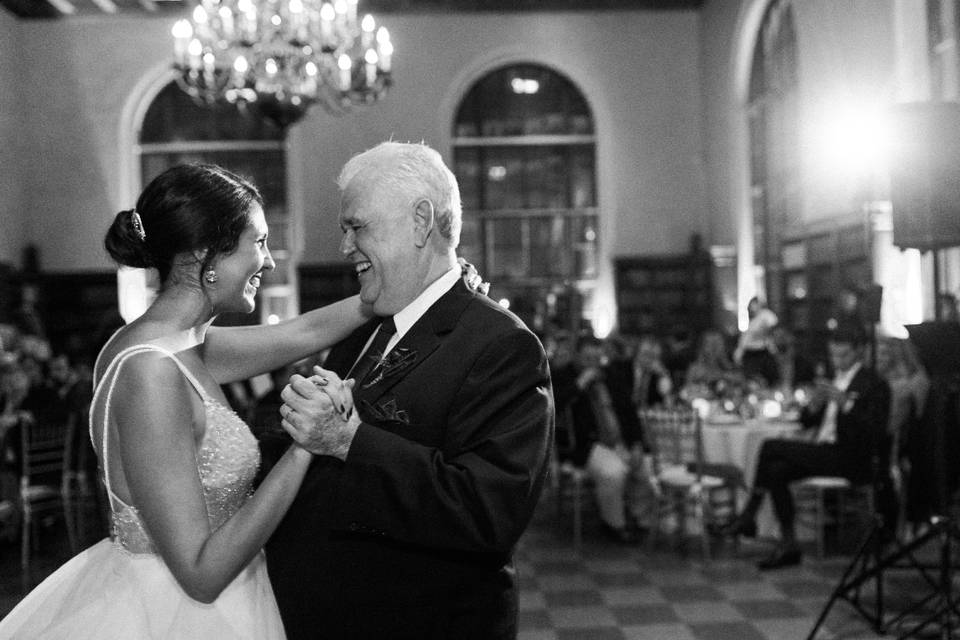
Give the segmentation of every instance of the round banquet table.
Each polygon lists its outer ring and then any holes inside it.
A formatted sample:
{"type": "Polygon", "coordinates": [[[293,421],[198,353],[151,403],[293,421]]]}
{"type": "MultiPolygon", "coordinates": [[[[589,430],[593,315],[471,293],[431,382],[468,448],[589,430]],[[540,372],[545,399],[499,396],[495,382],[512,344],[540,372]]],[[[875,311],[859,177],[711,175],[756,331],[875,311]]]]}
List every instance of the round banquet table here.
{"type": "MultiPolygon", "coordinates": [[[[705,462],[732,464],[743,470],[746,487],[752,487],[757,458],[763,441],[769,438],[789,437],[796,434],[800,429],[800,425],[793,421],[770,419],[751,419],[745,420],[737,416],[719,416],[715,418],[706,418],[703,423],[702,436],[705,462]]],[[[765,499],[757,518],[758,534],[763,537],[778,536],[779,530],[769,499],[765,499]]]]}

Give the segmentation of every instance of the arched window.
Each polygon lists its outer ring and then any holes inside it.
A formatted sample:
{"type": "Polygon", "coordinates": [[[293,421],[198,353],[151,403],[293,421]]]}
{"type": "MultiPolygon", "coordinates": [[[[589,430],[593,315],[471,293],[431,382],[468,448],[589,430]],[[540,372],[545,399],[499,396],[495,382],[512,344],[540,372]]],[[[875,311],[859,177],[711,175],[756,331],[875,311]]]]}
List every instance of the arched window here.
{"type": "Polygon", "coordinates": [[[587,101],[569,79],[550,69],[536,64],[514,64],[493,70],[472,85],[458,108],[453,135],[454,170],[460,183],[464,212],[460,252],[497,285],[491,295],[509,300],[512,309],[535,329],[546,329],[548,324],[569,328],[579,324],[584,299],[592,293],[597,273],[597,210],[594,123],[587,101]]]}
{"type": "Polygon", "coordinates": [[[231,324],[278,321],[296,314],[295,267],[291,253],[291,226],[287,203],[286,147],[282,130],[251,113],[230,105],[207,107],[199,106],[177,86],[174,81],[160,91],[147,110],[138,137],[142,187],[165,169],[177,164],[195,162],[207,162],[217,164],[249,179],[260,189],[265,201],[265,214],[269,227],[269,245],[277,265],[273,272],[265,272],[258,304],[258,313],[218,318],[218,324],[231,324]]]}
{"type": "Polygon", "coordinates": [[[800,180],[798,97],[797,51],[793,14],[789,0],[773,0],[765,10],[753,55],[748,100],[748,114],[750,134],[750,169],[754,248],[757,292],[766,298],[771,307],[779,310],[784,286],[781,273],[781,233],[800,220],[800,180]]]}

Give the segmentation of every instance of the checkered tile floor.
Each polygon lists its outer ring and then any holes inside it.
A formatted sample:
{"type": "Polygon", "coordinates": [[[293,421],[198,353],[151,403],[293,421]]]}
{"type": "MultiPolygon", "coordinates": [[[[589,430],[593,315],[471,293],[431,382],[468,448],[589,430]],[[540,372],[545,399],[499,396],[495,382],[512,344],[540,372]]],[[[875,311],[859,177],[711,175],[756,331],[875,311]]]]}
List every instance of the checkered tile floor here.
{"type": "MultiPolygon", "coordinates": [[[[595,525],[585,525],[584,542],[579,555],[572,547],[570,530],[560,529],[553,505],[544,504],[521,543],[517,559],[521,588],[520,640],[786,640],[807,638],[852,556],[835,556],[818,562],[808,553],[801,565],[769,572],[758,571],[753,564],[770,550],[771,540],[745,543],[738,549],[720,549],[709,563],[703,562],[695,544],[687,555],[662,537],[652,549],[646,544],[628,547],[606,540],[595,525]]],[[[915,623],[890,630],[892,635],[878,636],[847,601],[837,601],[815,637],[848,640],[900,636],[915,623]]],[[[885,604],[888,614],[930,589],[915,572],[900,571],[884,580],[885,604]]],[[[872,588],[863,590],[863,602],[871,603],[872,588]]]]}
{"type": "MultiPolygon", "coordinates": [[[[595,512],[585,514],[584,541],[579,553],[573,549],[570,526],[560,527],[554,504],[546,497],[518,548],[517,565],[521,587],[519,640],[789,640],[806,638],[849,561],[849,556],[835,556],[823,561],[813,560],[809,553],[800,566],[769,572],[758,572],[753,563],[768,551],[770,541],[749,542],[737,549],[720,548],[711,562],[703,563],[694,544],[688,555],[672,546],[670,540],[662,537],[652,549],[647,545],[625,546],[611,542],[600,534],[595,512]]],[[[874,634],[865,620],[846,602],[835,603],[817,639],[854,640],[899,636],[903,629],[882,637],[874,634]]],[[[20,599],[19,547],[0,545],[0,618],[20,599]]],[[[70,557],[56,525],[41,536],[39,553],[34,562],[37,582],[70,557]]],[[[888,611],[930,589],[915,572],[903,572],[884,581],[888,611]]],[[[95,542],[101,532],[93,531],[86,543],[95,542]]]]}

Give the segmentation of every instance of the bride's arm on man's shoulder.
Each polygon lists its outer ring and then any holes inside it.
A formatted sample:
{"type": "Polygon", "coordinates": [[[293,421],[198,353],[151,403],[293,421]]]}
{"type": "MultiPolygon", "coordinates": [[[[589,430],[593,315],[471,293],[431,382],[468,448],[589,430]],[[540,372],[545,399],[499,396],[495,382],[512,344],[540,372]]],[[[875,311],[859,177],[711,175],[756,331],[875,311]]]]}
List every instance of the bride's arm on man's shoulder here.
{"type": "MultiPolygon", "coordinates": [[[[131,361],[118,381],[112,409],[118,432],[118,448],[131,503],[135,505],[151,535],[156,548],[178,582],[189,596],[201,602],[213,602],[260,550],[287,510],[312,459],[312,455],[299,446],[290,446],[253,495],[226,523],[212,531],[209,522],[196,460],[197,422],[203,411],[202,402],[173,362],[160,354],[144,354],[131,361]]],[[[302,439],[300,433],[292,434],[298,442],[302,439]]]]}
{"type": "Polygon", "coordinates": [[[209,327],[204,344],[204,358],[206,365],[220,384],[245,379],[272,370],[330,347],[346,337],[371,317],[372,312],[361,303],[358,294],[337,302],[313,310],[274,325],[256,325],[240,327],[209,327]]]}

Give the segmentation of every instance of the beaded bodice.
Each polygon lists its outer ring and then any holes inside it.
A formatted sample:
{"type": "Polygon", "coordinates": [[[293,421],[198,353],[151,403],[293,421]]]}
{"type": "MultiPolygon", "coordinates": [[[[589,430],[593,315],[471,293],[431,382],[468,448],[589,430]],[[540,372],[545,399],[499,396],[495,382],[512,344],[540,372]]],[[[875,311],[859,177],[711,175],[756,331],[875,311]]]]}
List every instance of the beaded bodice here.
{"type": "Polygon", "coordinates": [[[98,452],[111,505],[112,535],[114,541],[127,551],[134,553],[154,553],[154,545],[135,505],[129,505],[114,495],[110,485],[110,468],[119,463],[119,456],[111,452],[109,433],[110,396],[122,363],[130,355],[148,350],[160,351],[174,360],[204,401],[206,424],[205,431],[196,453],[196,461],[211,530],[218,528],[242,506],[250,494],[260,461],[259,451],[256,440],[247,426],[236,413],[208,394],[173,353],[149,345],[140,345],[125,350],[116,356],[97,387],[94,398],[96,404],[103,388],[107,390],[102,412],[103,435],[98,452]]]}

